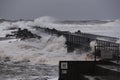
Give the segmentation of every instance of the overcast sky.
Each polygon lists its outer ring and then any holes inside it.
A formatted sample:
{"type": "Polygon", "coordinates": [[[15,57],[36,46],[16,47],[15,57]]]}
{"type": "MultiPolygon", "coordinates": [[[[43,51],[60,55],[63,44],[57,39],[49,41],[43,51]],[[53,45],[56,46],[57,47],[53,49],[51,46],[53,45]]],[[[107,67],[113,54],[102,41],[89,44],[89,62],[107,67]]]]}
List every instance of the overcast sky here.
{"type": "Polygon", "coordinates": [[[87,19],[120,19],[120,0],[0,0],[0,18],[11,19],[21,19],[19,18],[26,19],[32,19],[43,16],[50,16],[55,17],[61,19],[72,19],[76,20],[87,19]]]}

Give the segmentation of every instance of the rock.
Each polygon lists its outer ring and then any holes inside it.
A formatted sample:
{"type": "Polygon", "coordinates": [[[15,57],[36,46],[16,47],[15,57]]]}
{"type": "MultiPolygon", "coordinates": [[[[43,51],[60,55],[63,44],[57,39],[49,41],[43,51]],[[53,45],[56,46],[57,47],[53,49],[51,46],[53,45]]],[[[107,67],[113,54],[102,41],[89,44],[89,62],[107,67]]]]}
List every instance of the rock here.
{"type": "Polygon", "coordinates": [[[5,57],[4,62],[6,62],[10,61],[10,57],[5,57]]]}
{"type": "Polygon", "coordinates": [[[30,31],[27,29],[23,29],[23,30],[20,28],[17,29],[19,30],[11,33],[13,34],[7,34],[6,37],[11,37],[15,36],[17,38],[21,38],[21,40],[27,39],[30,38],[36,38],[40,39],[42,37],[40,36],[39,36],[35,34],[34,34],[30,31]]]}

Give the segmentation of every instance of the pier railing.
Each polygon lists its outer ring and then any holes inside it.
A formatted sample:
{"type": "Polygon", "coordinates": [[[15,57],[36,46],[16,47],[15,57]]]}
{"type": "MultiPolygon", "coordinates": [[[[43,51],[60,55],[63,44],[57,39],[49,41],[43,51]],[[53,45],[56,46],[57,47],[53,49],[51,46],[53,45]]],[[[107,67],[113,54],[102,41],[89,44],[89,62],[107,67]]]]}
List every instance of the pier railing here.
{"type": "Polygon", "coordinates": [[[68,31],[60,31],[53,28],[54,29],[46,28],[36,27],[37,30],[45,31],[45,32],[50,34],[53,35],[61,36],[61,35],[65,37],[66,39],[66,43],[69,43],[71,46],[71,48],[73,44],[75,47],[75,45],[79,46],[78,45],[86,47],[89,47],[90,49],[90,42],[92,41],[96,41],[97,47],[95,44],[94,47],[95,45],[95,50],[98,50],[99,49],[101,53],[101,56],[104,57],[106,56],[104,55],[111,56],[115,56],[113,57],[118,56],[120,55],[120,49],[119,51],[120,44],[116,43],[117,40],[119,40],[119,38],[106,36],[97,35],[85,33],[80,32],[72,33],[68,31]],[[99,40],[99,38],[103,38],[103,40],[99,40]]]}

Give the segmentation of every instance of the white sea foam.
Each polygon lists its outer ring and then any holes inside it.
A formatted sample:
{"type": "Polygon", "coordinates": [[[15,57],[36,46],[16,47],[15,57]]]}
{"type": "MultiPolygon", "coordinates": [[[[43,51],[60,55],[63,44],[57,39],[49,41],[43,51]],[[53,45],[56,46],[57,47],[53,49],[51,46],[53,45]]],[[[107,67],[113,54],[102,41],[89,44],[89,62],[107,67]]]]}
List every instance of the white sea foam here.
{"type": "Polygon", "coordinates": [[[55,78],[51,79],[48,80],[58,80],[58,77],[55,78]]]}
{"type": "Polygon", "coordinates": [[[92,41],[90,42],[91,52],[94,52],[95,48],[96,45],[97,47],[97,45],[96,41],[92,41]]]}
{"type": "Polygon", "coordinates": [[[110,21],[108,23],[98,24],[97,23],[93,25],[91,24],[81,24],[83,25],[79,24],[67,24],[55,23],[60,20],[57,19],[52,17],[46,16],[45,16],[43,17],[38,18],[33,21],[26,21],[10,22],[6,22],[0,23],[0,30],[3,35],[4,32],[4,34],[8,32],[6,30],[6,32],[4,31],[3,33],[3,29],[7,28],[8,27],[12,27],[14,26],[22,28],[27,28],[33,31],[33,29],[31,29],[31,26],[38,26],[52,28],[56,28],[58,30],[67,31],[74,32],[78,30],[82,30],[80,31],[90,33],[96,34],[109,36],[113,36],[118,37],[120,38],[120,30],[119,32],[120,28],[120,20],[110,21]]]}
{"type": "Polygon", "coordinates": [[[116,43],[120,43],[120,40],[117,40],[116,43]]]}
{"type": "Polygon", "coordinates": [[[44,36],[41,40],[31,39],[25,41],[21,41],[16,39],[17,40],[7,41],[0,41],[0,45],[4,45],[2,46],[0,46],[0,61],[5,61],[7,57],[8,57],[10,61],[16,61],[14,62],[23,61],[30,61],[31,64],[43,64],[58,65],[58,62],[61,60],[88,60],[86,54],[88,53],[84,54],[67,54],[67,51],[65,43],[65,38],[63,36],[56,38],[58,37],[52,36],[46,36],[45,38],[44,36]]]}
{"type": "MultiPolygon", "coordinates": [[[[55,28],[59,30],[66,31],[74,32],[78,30],[82,30],[80,31],[89,33],[102,35],[109,36],[114,37],[112,36],[119,37],[120,39],[120,31],[119,33],[120,27],[119,28],[120,24],[120,20],[111,21],[107,23],[99,24],[97,24],[97,23],[93,25],[91,24],[86,24],[88,25],[84,24],[80,25],[81,24],[67,24],[53,23],[55,22],[55,18],[54,21],[52,18],[50,22],[50,18],[49,17],[47,22],[47,20],[45,20],[46,21],[44,22],[43,23],[44,19],[45,18],[37,18],[39,19],[37,19],[34,21],[35,25],[40,26],[52,28],[55,28]]],[[[48,19],[46,17],[45,19],[48,19]]]]}
{"type": "Polygon", "coordinates": [[[4,45],[2,46],[0,46],[0,56],[3,61],[6,57],[8,57],[11,59],[9,60],[16,61],[30,61],[36,63],[40,62],[42,63],[46,60],[48,60],[45,58],[49,57],[53,58],[52,55],[57,56],[58,54],[58,57],[61,53],[61,55],[66,53],[65,43],[65,39],[62,36],[57,39],[56,37],[53,38],[52,36],[48,36],[47,40],[45,37],[45,39],[37,40],[33,39],[35,40],[31,40],[21,41],[17,40],[9,41],[0,41],[0,45],[4,45]],[[4,59],[2,59],[3,57],[4,59]]]}
{"type": "MultiPolygon", "coordinates": [[[[76,32],[74,31],[80,30],[83,32],[91,33],[96,34],[111,36],[119,37],[120,39],[120,22],[119,20],[111,21],[107,23],[101,24],[94,24],[96,25],[88,24],[81,24],[83,25],[77,24],[66,24],[56,23],[57,20],[55,18],[49,17],[40,17],[42,18],[38,18],[33,21],[26,21],[10,22],[6,22],[0,23],[0,37],[2,37],[11,32],[13,30],[5,30],[11,27],[26,28],[33,32],[34,33],[38,34],[38,35],[42,36],[41,40],[33,39],[28,40],[24,41],[17,40],[9,41],[0,41],[0,45],[3,45],[1,46],[0,47],[0,61],[3,61],[7,58],[5,57],[9,57],[10,61],[30,61],[30,63],[35,64],[54,64],[54,65],[58,64],[59,60],[92,60],[88,56],[89,53],[79,54],[75,54],[75,52],[72,53],[74,54],[67,53],[67,49],[65,43],[65,39],[62,35],[61,37],[51,36],[47,34],[40,33],[31,27],[32,26],[39,26],[43,27],[54,28],[59,29],[57,30],[76,32]]],[[[93,41],[90,44],[93,52],[94,49],[95,41],[93,41]]]]}

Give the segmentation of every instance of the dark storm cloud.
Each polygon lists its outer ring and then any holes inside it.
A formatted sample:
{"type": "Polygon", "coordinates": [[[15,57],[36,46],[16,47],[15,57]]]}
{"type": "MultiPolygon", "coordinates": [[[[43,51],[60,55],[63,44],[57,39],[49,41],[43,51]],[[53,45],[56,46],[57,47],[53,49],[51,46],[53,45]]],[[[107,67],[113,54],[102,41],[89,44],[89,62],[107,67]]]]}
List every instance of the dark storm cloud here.
{"type": "Polygon", "coordinates": [[[36,18],[42,16],[51,16],[63,19],[120,19],[120,5],[120,0],[0,0],[0,16],[1,18],[14,19],[21,19],[19,18],[29,19],[36,18]]]}

